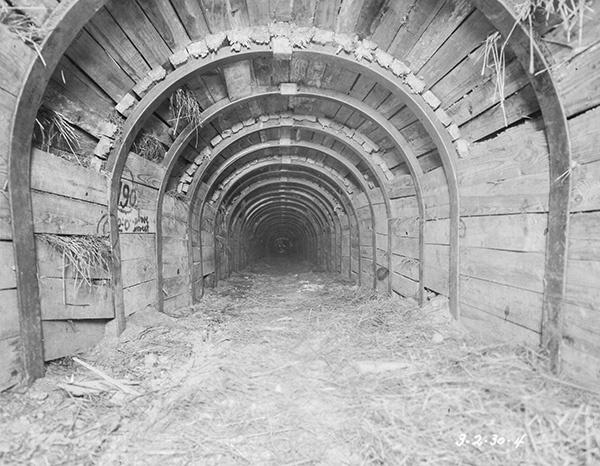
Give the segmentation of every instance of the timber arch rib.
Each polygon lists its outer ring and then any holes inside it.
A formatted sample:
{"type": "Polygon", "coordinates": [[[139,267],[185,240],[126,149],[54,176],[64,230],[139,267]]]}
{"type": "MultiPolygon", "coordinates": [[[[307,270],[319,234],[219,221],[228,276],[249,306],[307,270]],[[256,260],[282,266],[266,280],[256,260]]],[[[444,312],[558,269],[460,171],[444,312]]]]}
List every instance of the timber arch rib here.
{"type": "MultiPolygon", "coordinates": [[[[436,294],[449,298],[451,314],[471,329],[549,348],[557,372],[564,361],[574,362],[583,353],[595,364],[575,316],[590,311],[596,295],[569,282],[569,274],[581,275],[581,257],[567,255],[569,222],[576,213],[579,232],[586,213],[596,209],[592,202],[571,203],[572,163],[570,128],[593,123],[592,102],[578,100],[569,87],[580,71],[538,73],[554,62],[572,60],[563,49],[543,49],[504,0],[424,1],[412,9],[411,2],[374,0],[293,0],[289,11],[272,10],[265,1],[142,2],[135,0],[64,0],[47,11],[47,35],[37,55],[5,30],[7,56],[26,57],[0,85],[11,120],[2,123],[9,142],[2,150],[7,172],[11,216],[0,229],[2,250],[17,272],[3,272],[0,290],[12,304],[13,327],[4,341],[11,349],[10,370],[0,376],[0,387],[41,376],[44,361],[81,349],[76,337],[66,349],[52,342],[64,338],[61,325],[69,319],[89,342],[109,328],[120,334],[129,315],[148,305],[167,312],[202,301],[203,290],[281,244],[292,244],[300,256],[364,285],[424,302],[436,294]],[[109,232],[112,262],[101,291],[113,305],[88,316],[52,298],[54,280],[39,235],[103,236],[109,232]],[[77,135],[77,154],[91,162],[91,168],[69,168],[60,143],[31,148],[38,110],[63,117],[77,135]],[[490,73],[482,76],[480,58],[487,37],[497,31],[510,38],[504,110],[493,97],[496,83],[490,73]],[[196,118],[172,112],[177,91],[193,103],[196,118]],[[151,160],[141,143],[151,138],[165,156],[151,160]],[[62,184],[43,178],[43,171],[64,168],[62,184]]],[[[580,166],[596,162],[584,157],[580,166]]]]}

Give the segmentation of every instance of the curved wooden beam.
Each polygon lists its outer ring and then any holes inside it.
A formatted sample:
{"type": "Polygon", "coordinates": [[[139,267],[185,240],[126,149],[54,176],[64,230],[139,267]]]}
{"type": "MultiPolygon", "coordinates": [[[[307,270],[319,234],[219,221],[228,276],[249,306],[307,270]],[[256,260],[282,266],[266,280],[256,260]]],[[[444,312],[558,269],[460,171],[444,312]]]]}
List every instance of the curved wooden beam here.
{"type": "Polygon", "coordinates": [[[500,33],[506,38],[510,37],[509,44],[520,62],[535,92],[542,114],[545,125],[545,132],[549,150],[549,168],[550,182],[548,228],[546,244],[544,281],[543,306],[542,342],[549,350],[552,369],[555,373],[560,372],[561,360],[561,350],[564,324],[563,305],[566,288],[566,278],[571,181],[569,174],[571,169],[571,143],[566,113],[562,104],[557,86],[550,71],[550,64],[546,58],[537,40],[529,35],[528,28],[519,22],[511,8],[502,0],[473,0],[473,4],[483,13],[500,33]],[[534,73],[529,73],[529,64],[532,57],[534,61],[534,73]]]}
{"type": "Polygon", "coordinates": [[[83,26],[104,4],[105,0],[64,0],[56,6],[44,25],[44,30],[48,32],[35,57],[26,71],[17,96],[17,104],[11,119],[8,161],[10,206],[17,284],[22,360],[26,383],[31,384],[35,379],[44,376],[44,360],[42,339],[41,312],[31,194],[31,144],[35,121],[46,88],[55,69],[66,50],[83,26]]]}
{"type": "MultiPolygon", "coordinates": [[[[320,208],[326,211],[334,226],[336,238],[342,236],[343,226],[340,218],[335,212],[334,208],[335,204],[332,200],[327,198],[320,190],[314,190],[303,185],[295,185],[288,182],[286,185],[286,192],[298,197],[304,197],[310,199],[319,204],[320,208]]],[[[238,220],[242,218],[242,213],[240,209],[235,212],[230,212],[228,216],[228,230],[234,231],[234,234],[239,235],[245,225],[238,225],[238,220]]],[[[244,206],[256,201],[260,201],[267,198],[267,196],[273,196],[272,192],[276,191],[281,195],[286,194],[280,192],[282,186],[278,184],[270,191],[257,192],[255,191],[251,193],[251,198],[244,206]]],[[[339,256],[341,260],[343,244],[340,241],[339,248],[339,256]]],[[[246,223],[245,218],[242,222],[246,223]]]]}
{"type": "MultiPolygon", "coordinates": [[[[220,169],[213,174],[208,182],[210,186],[214,186],[219,178],[220,174],[225,172],[227,168],[232,166],[244,158],[250,156],[263,149],[273,147],[299,147],[309,149],[316,150],[330,158],[335,159],[342,163],[342,159],[336,152],[322,146],[313,143],[299,142],[281,146],[277,140],[277,144],[273,142],[262,143],[248,148],[227,159],[220,169]]],[[[375,271],[377,267],[376,260],[376,253],[377,249],[376,238],[376,233],[375,214],[372,201],[368,191],[368,187],[355,167],[351,165],[350,170],[358,180],[363,191],[367,199],[371,218],[373,258],[373,285],[376,286],[375,271]]],[[[391,266],[391,251],[388,251],[388,270],[391,266]]],[[[217,213],[222,202],[219,201],[216,208],[217,213]]],[[[210,197],[211,190],[209,187],[207,199],[210,197]]],[[[280,161],[269,161],[272,163],[280,163],[280,161]]],[[[298,162],[295,161],[288,164],[293,165],[298,162]]],[[[328,176],[327,172],[324,173],[328,176]]]]}
{"type": "MultiPolygon", "coordinates": [[[[231,181],[233,187],[237,182],[258,169],[274,165],[282,167],[289,167],[293,168],[300,167],[313,171],[327,178],[330,174],[320,167],[306,162],[298,161],[291,163],[285,163],[278,160],[266,160],[266,161],[251,165],[247,167],[231,181]]],[[[376,280],[375,276],[376,266],[376,236],[374,214],[369,197],[368,199],[371,217],[372,236],[373,270],[373,286],[376,286],[376,280]]],[[[330,180],[344,193],[344,186],[338,182],[335,178],[329,177],[330,180]]],[[[222,196],[219,200],[214,208],[217,213],[221,204],[226,196],[222,196]]],[[[201,217],[202,219],[205,202],[204,199],[200,206],[201,217]]],[[[243,156],[252,155],[251,151],[243,156]]],[[[360,223],[357,216],[358,225],[360,223]]],[[[208,192],[211,192],[210,186],[208,192]]],[[[359,246],[360,244],[360,236],[359,237],[359,246]]],[[[358,230],[360,235],[360,227],[358,230]]]]}
{"type": "MultiPolygon", "coordinates": [[[[246,182],[250,185],[242,191],[242,193],[238,199],[232,204],[231,215],[236,217],[238,209],[240,209],[246,196],[249,196],[256,190],[271,186],[278,189],[281,186],[291,186],[309,189],[306,182],[289,180],[281,182],[278,178],[272,179],[277,174],[271,173],[255,175],[246,182]],[[256,183],[254,186],[250,183],[256,183]]],[[[324,184],[326,189],[333,193],[331,196],[339,202],[343,207],[348,219],[348,224],[350,239],[352,236],[352,231],[353,227],[360,244],[360,232],[358,215],[348,195],[340,195],[334,191],[332,187],[328,186],[329,180],[324,184]]],[[[328,192],[324,193],[319,189],[315,189],[314,194],[325,196],[328,192]]],[[[352,258],[352,246],[350,240],[348,257],[352,258]]],[[[360,270],[360,255],[357,259],[360,270]]]]}

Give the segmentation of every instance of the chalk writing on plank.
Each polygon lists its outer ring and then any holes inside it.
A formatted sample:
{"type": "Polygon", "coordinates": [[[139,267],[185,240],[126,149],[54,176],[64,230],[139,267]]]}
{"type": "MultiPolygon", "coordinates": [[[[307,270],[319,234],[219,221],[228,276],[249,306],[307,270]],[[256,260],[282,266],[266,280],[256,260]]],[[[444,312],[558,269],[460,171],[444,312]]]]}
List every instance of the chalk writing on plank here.
{"type": "Polygon", "coordinates": [[[127,181],[121,181],[120,186],[120,192],[118,204],[118,228],[120,233],[144,233],[149,232],[149,221],[148,216],[140,215],[139,209],[137,209],[137,192],[132,184],[127,181]]]}

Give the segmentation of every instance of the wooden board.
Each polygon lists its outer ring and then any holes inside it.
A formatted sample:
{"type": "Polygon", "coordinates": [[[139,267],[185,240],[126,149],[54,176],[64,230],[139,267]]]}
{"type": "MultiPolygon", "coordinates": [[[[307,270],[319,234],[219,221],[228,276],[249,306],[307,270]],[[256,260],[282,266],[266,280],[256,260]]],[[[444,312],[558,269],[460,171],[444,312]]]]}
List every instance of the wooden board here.
{"type": "Polygon", "coordinates": [[[94,282],[91,287],[86,284],[78,283],[71,279],[51,278],[44,277],[39,279],[42,320],[69,320],[92,319],[113,319],[114,313],[112,295],[112,288],[108,282],[94,282]]]}
{"type": "Polygon", "coordinates": [[[8,338],[19,336],[20,331],[19,324],[19,318],[17,298],[17,293],[16,289],[7,289],[5,290],[0,290],[0,301],[3,305],[0,309],[0,340],[4,340],[8,338]]]}
{"type": "Polygon", "coordinates": [[[78,235],[93,235],[101,233],[102,225],[107,217],[107,206],[72,199],[57,195],[32,191],[32,197],[34,228],[34,233],[44,233],[78,235]]]}
{"type": "Polygon", "coordinates": [[[108,201],[108,182],[106,177],[98,171],[73,164],[66,160],[34,148],[32,152],[32,162],[31,185],[32,189],[65,196],[71,198],[78,199],[107,206],[108,201]]]}
{"type": "Polygon", "coordinates": [[[124,288],[123,293],[125,314],[128,316],[136,312],[141,311],[150,306],[155,306],[157,298],[157,287],[156,280],[151,280],[126,288],[124,288]]]}
{"type": "Polygon", "coordinates": [[[106,321],[100,320],[95,321],[43,321],[42,324],[44,355],[44,359],[48,361],[67,356],[75,355],[89,349],[99,342],[104,336],[106,321]]]}
{"type": "Polygon", "coordinates": [[[0,241],[0,263],[0,290],[14,288],[16,287],[16,279],[13,254],[13,243],[6,241],[0,241]]]}
{"type": "Polygon", "coordinates": [[[0,359],[0,392],[1,392],[15,385],[21,381],[22,373],[22,367],[20,359],[20,340],[18,336],[5,339],[0,339],[0,353],[2,356],[0,359]]]}

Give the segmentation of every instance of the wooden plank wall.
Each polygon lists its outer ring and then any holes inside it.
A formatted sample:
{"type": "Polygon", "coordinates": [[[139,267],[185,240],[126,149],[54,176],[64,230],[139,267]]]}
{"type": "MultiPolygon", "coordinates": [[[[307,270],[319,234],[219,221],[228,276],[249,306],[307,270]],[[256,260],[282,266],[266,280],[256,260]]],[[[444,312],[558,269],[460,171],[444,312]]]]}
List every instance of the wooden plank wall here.
{"type": "Polygon", "coordinates": [[[80,166],[49,153],[34,149],[32,156],[32,169],[31,178],[34,230],[36,234],[36,246],[40,292],[45,359],[50,360],[72,354],[92,346],[104,336],[104,324],[114,317],[113,300],[109,273],[104,270],[91,270],[92,286],[76,282],[74,270],[64,262],[62,254],[41,238],[45,234],[65,236],[105,236],[107,223],[107,178],[98,171],[80,166]]]}
{"type": "Polygon", "coordinates": [[[157,302],[156,236],[156,205],[160,183],[165,173],[164,167],[139,156],[130,152],[122,179],[118,210],[119,222],[125,314],[130,315],[151,306],[155,306],[157,302]]]}
{"type": "Polygon", "coordinates": [[[166,194],[163,201],[163,216],[162,220],[163,238],[163,277],[164,311],[168,313],[191,304],[189,267],[188,258],[188,234],[187,230],[188,206],[186,202],[166,194]]]}
{"type": "Polygon", "coordinates": [[[11,118],[17,101],[18,87],[26,70],[26,66],[34,56],[34,52],[13,35],[4,25],[0,24],[0,40],[2,44],[0,48],[0,62],[10,64],[10,66],[0,66],[0,304],[0,355],[0,391],[18,383],[22,376],[22,368],[20,357],[19,315],[18,311],[15,266],[13,253],[12,232],[8,188],[8,159],[11,118]]]}
{"type": "MultiPolygon", "coordinates": [[[[597,386],[600,381],[600,265],[600,130],[600,75],[598,71],[600,52],[597,43],[600,32],[600,10],[587,11],[583,32],[582,42],[573,50],[552,45],[553,59],[564,65],[556,68],[555,75],[568,117],[572,143],[572,159],[574,167],[571,173],[571,209],[568,252],[566,292],[564,307],[564,333],[561,351],[563,359],[563,370],[568,374],[597,386]]],[[[550,34],[550,39],[556,39],[555,32],[550,34]]]]}

